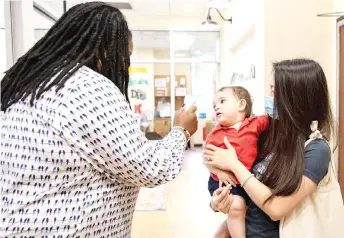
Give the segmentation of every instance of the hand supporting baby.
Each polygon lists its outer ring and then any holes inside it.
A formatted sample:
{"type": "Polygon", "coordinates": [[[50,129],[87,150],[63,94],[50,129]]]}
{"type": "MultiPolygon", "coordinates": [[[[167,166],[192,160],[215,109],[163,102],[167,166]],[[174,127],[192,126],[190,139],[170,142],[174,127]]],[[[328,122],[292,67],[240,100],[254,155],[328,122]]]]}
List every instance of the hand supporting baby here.
{"type": "Polygon", "coordinates": [[[221,188],[223,183],[227,185],[230,184],[236,186],[234,174],[230,170],[232,163],[239,162],[235,150],[231,145],[225,136],[224,141],[227,149],[218,148],[213,145],[208,145],[204,151],[203,156],[203,162],[210,172],[216,175],[219,179],[220,186],[221,188]]]}
{"type": "Polygon", "coordinates": [[[222,187],[224,183],[226,185],[230,185],[230,184],[235,187],[236,185],[233,173],[231,172],[220,170],[216,173],[217,178],[218,176],[219,182],[219,187],[222,187]]]}
{"type": "Polygon", "coordinates": [[[217,176],[219,180],[219,187],[221,187],[224,185],[222,184],[228,185],[230,184],[235,187],[236,185],[233,173],[228,171],[222,170],[216,167],[211,165],[207,165],[205,162],[209,161],[208,160],[206,156],[203,156],[203,162],[209,171],[217,176]]]}

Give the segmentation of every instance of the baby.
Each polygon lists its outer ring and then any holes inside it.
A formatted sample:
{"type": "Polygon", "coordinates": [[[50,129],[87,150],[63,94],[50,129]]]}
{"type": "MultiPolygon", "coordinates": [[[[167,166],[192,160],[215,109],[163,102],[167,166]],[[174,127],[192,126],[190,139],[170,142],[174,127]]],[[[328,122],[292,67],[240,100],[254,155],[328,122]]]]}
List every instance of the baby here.
{"type": "MultiPolygon", "coordinates": [[[[244,87],[237,86],[224,87],[217,91],[214,102],[214,109],[218,125],[211,131],[206,140],[206,144],[211,144],[218,147],[225,148],[224,139],[227,135],[228,140],[235,149],[239,159],[250,171],[258,153],[257,145],[259,134],[267,128],[268,124],[268,116],[251,117],[252,105],[252,100],[250,94],[244,87]]],[[[231,237],[236,238],[245,238],[245,222],[246,206],[248,202],[248,196],[238,181],[234,178],[236,186],[231,187],[231,194],[233,194],[234,199],[227,217],[227,224],[231,237]]],[[[231,173],[228,171],[223,171],[217,168],[210,166],[206,166],[211,173],[208,184],[208,190],[212,196],[214,191],[224,184],[228,185],[231,181],[231,173]]],[[[221,230],[221,233],[228,234],[228,230],[221,230]]]]}

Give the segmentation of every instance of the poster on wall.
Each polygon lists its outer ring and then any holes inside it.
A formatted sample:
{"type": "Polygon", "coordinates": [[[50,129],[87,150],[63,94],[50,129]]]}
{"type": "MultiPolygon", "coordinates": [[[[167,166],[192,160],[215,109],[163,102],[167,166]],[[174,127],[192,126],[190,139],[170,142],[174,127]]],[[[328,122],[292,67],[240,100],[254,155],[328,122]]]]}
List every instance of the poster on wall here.
{"type": "Polygon", "coordinates": [[[152,83],[153,81],[153,77],[149,71],[146,67],[129,67],[129,79],[128,94],[132,110],[136,113],[141,120],[142,123],[153,120],[151,118],[147,118],[148,112],[154,107],[153,102],[154,102],[153,93],[153,87],[152,83]]]}
{"type": "Polygon", "coordinates": [[[239,84],[246,81],[251,80],[257,79],[256,78],[256,66],[253,64],[249,64],[251,65],[244,65],[247,67],[237,72],[233,72],[231,79],[231,83],[229,83],[233,85],[235,84],[239,84]]]}

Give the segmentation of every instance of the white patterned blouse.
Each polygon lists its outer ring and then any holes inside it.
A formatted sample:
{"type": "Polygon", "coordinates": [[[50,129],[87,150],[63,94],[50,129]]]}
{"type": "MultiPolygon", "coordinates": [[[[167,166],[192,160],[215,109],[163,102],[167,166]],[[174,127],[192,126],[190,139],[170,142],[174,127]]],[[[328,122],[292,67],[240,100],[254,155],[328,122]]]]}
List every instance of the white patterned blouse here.
{"type": "Polygon", "coordinates": [[[181,170],[186,138],[180,130],[173,130],[162,140],[155,144],[149,143],[140,130],[140,125],[121,92],[111,81],[88,68],[83,66],[70,78],[62,89],[55,94],[55,88],[47,92],[30,107],[27,100],[19,102],[8,108],[1,118],[1,133],[0,182],[1,190],[0,213],[0,237],[50,237],[54,238],[77,237],[110,237],[127,238],[131,236],[131,225],[136,202],[140,187],[154,187],[172,180],[181,170]]]}

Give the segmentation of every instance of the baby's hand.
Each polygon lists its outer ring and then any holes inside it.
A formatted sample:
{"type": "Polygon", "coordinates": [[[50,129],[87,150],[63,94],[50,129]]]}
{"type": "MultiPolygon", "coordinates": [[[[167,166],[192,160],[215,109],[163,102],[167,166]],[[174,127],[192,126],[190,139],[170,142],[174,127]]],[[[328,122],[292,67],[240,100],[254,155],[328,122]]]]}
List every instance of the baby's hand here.
{"type": "Polygon", "coordinates": [[[236,185],[234,177],[232,173],[231,172],[219,171],[218,170],[217,176],[219,180],[219,187],[222,187],[223,183],[226,185],[229,185],[230,184],[235,187],[236,185]]]}

